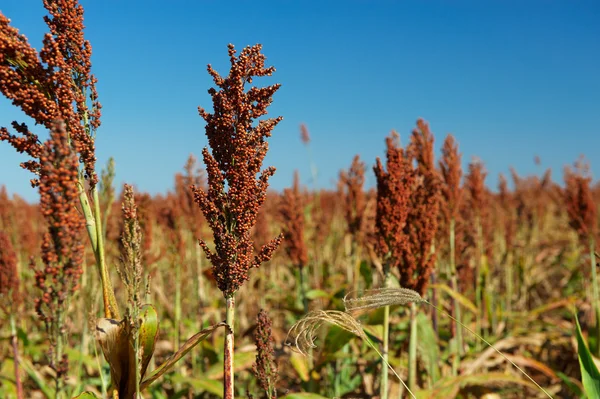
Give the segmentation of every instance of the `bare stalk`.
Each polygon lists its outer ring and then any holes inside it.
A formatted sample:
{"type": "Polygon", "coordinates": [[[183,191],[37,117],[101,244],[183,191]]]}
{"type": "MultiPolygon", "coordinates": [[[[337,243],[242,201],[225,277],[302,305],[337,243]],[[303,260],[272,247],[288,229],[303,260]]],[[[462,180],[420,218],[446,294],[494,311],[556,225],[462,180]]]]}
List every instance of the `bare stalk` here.
{"type": "MultiPolygon", "coordinates": [[[[383,335],[382,365],[382,370],[380,392],[380,399],[388,399],[388,373],[387,369],[389,354],[389,327],[390,309],[390,305],[384,307],[384,311],[383,328],[384,328],[383,335]]],[[[389,272],[386,272],[384,278],[384,287],[388,288],[389,284],[389,272]]]]}
{"type": "Polygon", "coordinates": [[[410,305],[410,330],[409,353],[408,382],[408,386],[411,391],[414,391],[416,387],[417,361],[417,341],[418,337],[417,328],[417,309],[416,305],[413,301],[410,305]]]}
{"type": "Polygon", "coordinates": [[[234,331],[235,309],[235,299],[233,294],[226,298],[226,321],[228,328],[226,332],[224,343],[224,378],[224,399],[234,399],[234,331]]]}

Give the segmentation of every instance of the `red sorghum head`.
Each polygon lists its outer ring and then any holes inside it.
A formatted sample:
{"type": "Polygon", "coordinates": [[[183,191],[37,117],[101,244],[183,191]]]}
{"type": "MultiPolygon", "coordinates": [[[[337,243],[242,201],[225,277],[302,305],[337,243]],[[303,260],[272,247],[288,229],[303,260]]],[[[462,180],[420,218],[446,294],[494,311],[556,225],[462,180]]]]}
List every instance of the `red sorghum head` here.
{"type": "Polygon", "coordinates": [[[261,171],[263,161],[268,149],[267,139],[276,125],[281,121],[281,117],[260,120],[256,125],[255,120],[266,114],[274,93],[280,88],[279,84],[261,88],[253,87],[246,91],[245,84],[251,84],[255,77],[270,76],[274,71],[273,67],[265,67],[265,58],[259,45],[244,48],[238,57],[233,45],[228,45],[231,68],[228,76],[222,77],[209,65],[208,70],[217,88],[208,89],[213,101],[213,113],[206,112],[203,108],[199,108],[200,115],[206,120],[206,133],[211,151],[205,148],[203,154],[208,180],[208,189],[194,187],[195,198],[213,232],[215,250],[211,251],[203,239],[200,243],[213,265],[213,272],[219,288],[229,298],[248,278],[248,270],[270,259],[274,250],[280,245],[281,237],[276,238],[262,247],[259,253],[255,255],[250,232],[256,221],[257,214],[265,199],[269,178],[276,172],[272,166],[261,171]]]}

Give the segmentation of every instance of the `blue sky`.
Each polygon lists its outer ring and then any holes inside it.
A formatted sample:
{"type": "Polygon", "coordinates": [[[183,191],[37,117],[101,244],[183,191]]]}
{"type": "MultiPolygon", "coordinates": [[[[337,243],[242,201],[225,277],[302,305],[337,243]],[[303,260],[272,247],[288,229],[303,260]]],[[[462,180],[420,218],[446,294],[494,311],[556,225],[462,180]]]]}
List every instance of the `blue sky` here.
{"type": "MultiPolygon", "coordinates": [[[[165,192],[173,186],[173,175],[181,170],[190,152],[199,155],[206,143],[203,120],[197,115],[197,106],[212,107],[207,90],[213,84],[205,69],[209,62],[222,73],[227,73],[227,42],[240,47],[262,42],[269,63],[278,69],[272,79],[256,80],[256,84],[283,83],[270,109],[270,115],[283,115],[284,121],[275,129],[266,163],[278,168],[271,185],[278,190],[291,184],[294,169],[299,169],[304,183],[311,184],[309,156],[299,137],[299,124],[306,123],[312,136],[311,155],[318,168],[318,186],[333,187],[340,169],[348,167],[356,152],[372,166],[375,157],[383,155],[385,137],[395,128],[405,144],[418,116],[428,120],[436,138],[437,154],[447,132],[456,136],[466,164],[474,155],[483,159],[489,172],[488,185],[495,188],[498,174],[513,166],[522,174],[541,173],[543,167],[552,167],[554,180],[561,180],[562,168],[584,153],[591,162],[593,176],[600,177],[600,93],[600,3],[589,1],[352,1],[153,1],[82,1],[86,11],[86,35],[93,45],[93,69],[99,80],[98,89],[103,108],[103,124],[96,137],[99,166],[114,155],[117,166],[117,183],[134,183],[139,189],[153,193],[165,192]],[[534,166],[534,155],[541,157],[542,167],[534,166]]],[[[42,19],[44,11],[39,0],[6,0],[0,8],[38,49],[46,27],[42,19]]],[[[0,184],[28,199],[37,200],[37,192],[28,185],[30,175],[17,165],[25,159],[6,144],[0,143],[0,184]]],[[[7,126],[13,119],[28,121],[2,97],[0,101],[0,125],[7,126]]],[[[367,182],[375,183],[371,170],[367,182]]]]}

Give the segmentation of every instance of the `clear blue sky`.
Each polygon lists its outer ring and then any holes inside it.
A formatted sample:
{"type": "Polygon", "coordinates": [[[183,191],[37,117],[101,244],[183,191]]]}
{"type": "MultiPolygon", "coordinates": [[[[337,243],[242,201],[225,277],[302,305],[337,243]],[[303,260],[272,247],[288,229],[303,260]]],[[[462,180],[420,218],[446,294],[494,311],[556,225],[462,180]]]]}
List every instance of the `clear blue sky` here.
{"type": "MultiPolygon", "coordinates": [[[[278,190],[290,184],[294,169],[299,169],[304,183],[311,184],[308,154],[299,137],[299,123],[307,123],[312,137],[311,152],[318,169],[320,187],[332,187],[340,169],[347,167],[357,152],[371,165],[384,152],[384,139],[393,128],[399,132],[405,144],[418,116],[428,120],[436,137],[437,152],[446,134],[451,132],[458,139],[465,163],[476,155],[483,159],[490,174],[488,185],[496,187],[498,172],[506,172],[511,164],[522,174],[542,172],[533,162],[534,155],[540,155],[543,167],[552,166],[554,179],[560,181],[564,165],[572,163],[583,152],[591,162],[595,178],[600,177],[600,35],[600,3],[593,1],[366,1],[184,1],[85,0],[86,34],[93,47],[93,69],[99,80],[98,89],[103,107],[103,124],[98,133],[97,150],[100,166],[112,155],[117,159],[117,183],[132,182],[141,190],[157,193],[172,188],[174,173],[181,170],[189,153],[199,154],[206,143],[203,120],[197,115],[197,106],[212,106],[206,90],[213,84],[205,69],[209,62],[225,74],[227,66],[227,43],[243,46],[262,42],[269,63],[277,68],[274,78],[257,83],[281,82],[283,86],[275,96],[270,114],[284,116],[284,121],[275,129],[266,163],[278,168],[271,185],[278,190]]],[[[0,8],[38,49],[46,29],[40,0],[3,0],[0,8]]],[[[0,184],[28,199],[37,200],[37,192],[28,186],[29,174],[18,167],[21,158],[5,142],[0,144],[0,184]]],[[[14,119],[27,120],[2,97],[0,101],[0,125],[7,126],[14,119]]],[[[374,178],[370,170],[368,181],[373,184],[374,178]]]]}

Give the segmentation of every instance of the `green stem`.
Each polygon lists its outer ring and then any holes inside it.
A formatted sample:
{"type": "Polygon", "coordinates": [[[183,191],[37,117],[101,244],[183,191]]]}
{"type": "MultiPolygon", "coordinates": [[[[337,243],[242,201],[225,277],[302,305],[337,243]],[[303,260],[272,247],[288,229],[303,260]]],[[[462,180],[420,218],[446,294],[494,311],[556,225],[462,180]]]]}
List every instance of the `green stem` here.
{"type": "Polygon", "coordinates": [[[418,337],[417,330],[417,308],[414,302],[410,306],[410,330],[409,353],[408,382],[408,386],[411,391],[415,390],[417,385],[416,381],[417,373],[417,341],[418,337]]]}
{"type": "MultiPolygon", "coordinates": [[[[513,268],[512,257],[509,252],[508,258],[508,262],[504,266],[506,270],[506,285],[507,289],[506,306],[506,312],[507,316],[505,317],[506,327],[509,331],[510,320],[512,309],[513,284],[513,268]]],[[[509,249],[506,250],[509,251],[509,249]]]]}
{"type": "Polygon", "coordinates": [[[181,312],[181,262],[176,260],[175,269],[176,274],[175,279],[175,294],[174,327],[174,348],[178,351],[180,344],[180,334],[181,312]]]}
{"type": "MultiPolygon", "coordinates": [[[[383,332],[383,339],[382,362],[381,378],[380,393],[380,399],[388,399],[388,372],[387,368],[389,355],[389,329],[390,309],[389,305],[384,307],[383,332]]],[[[385,273],[384,280],[384,287],[388,287],[389,283],[389,277],[388,273],[385,273]]]]}
{"type": "MultiPolygon", "coordinates": [[[[449,238],[450,244],[450,268],[452,289],[458,293],[458,279],[456,267],[455,240],[455,220],[453,217],[450,222],[449,238]]],[[[455,324],[456,344],[456,351],[453,363],[453,375],[458,375],[458,367],[460,363],[460,359],[464,354],[464,347],[462,331],[458,323],[455,324]]],[[[456,297],[453,300],[454,317],[458,320],[461,321],[461,312],[460,303],[456,297]]]]}
{"type": "MultiPolygon", "coordinates": [[[[476,330],[478,334],[482,335],[482,319],[484,312],[483,306],[481,285],[482,279],[482,258],[483,254],[482,231],[481,223],[479,217],[476,217],[475,223],[476,223],[477,248],[475,277],[476,279],[475,296],[477,310],[476,321],[476,330]]],[[[476,343],[477,352],[481,351],[481,344],[479,340],[476,343]]]]}
{"type": "Polygon", "coordinates": [[[235,309],[235,299],[232,293],[232,295],[226,298],[226,322],[228,326],[225,337],[224,344],[224,375],[223,379],[224,385],[224,394],[223,399],[234,399],[234,331],[235,309]]]}
{"type": "Polygon", "coordinates": [[[106,318],[112,318],[119,319],[120,317],[110,279],[105,263],[104,250],[104,243],[102,229],[102,220],[100,210],[99,197],[97,187],[92,188],[92,193],[94,204],[94,213],[85,190],[85,181],[80,176],[80,190],[79,197],[83,213],[86,223],[86,227],[96,262],[102,285],[103,298],[106,318]]]}

